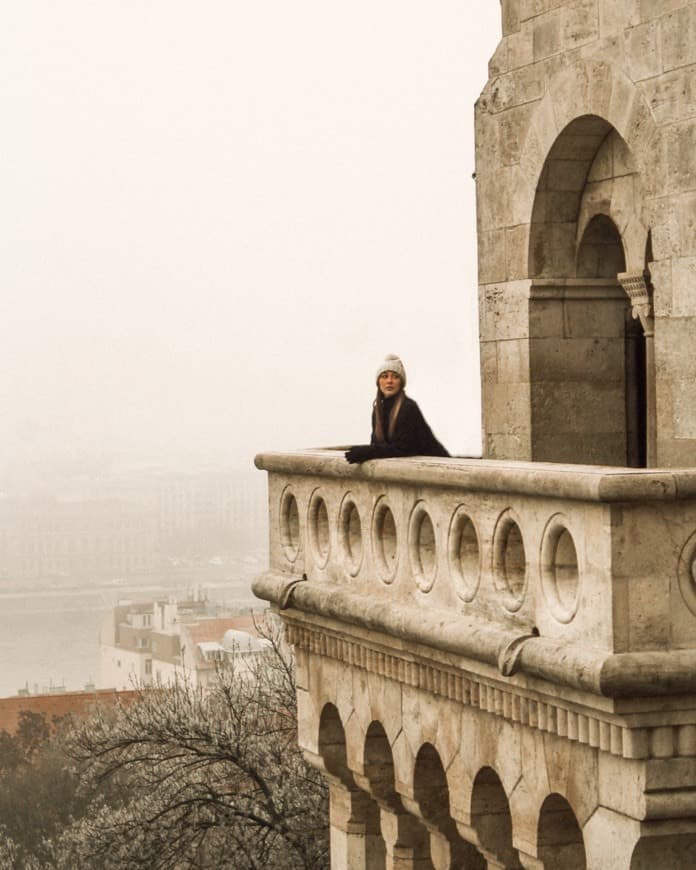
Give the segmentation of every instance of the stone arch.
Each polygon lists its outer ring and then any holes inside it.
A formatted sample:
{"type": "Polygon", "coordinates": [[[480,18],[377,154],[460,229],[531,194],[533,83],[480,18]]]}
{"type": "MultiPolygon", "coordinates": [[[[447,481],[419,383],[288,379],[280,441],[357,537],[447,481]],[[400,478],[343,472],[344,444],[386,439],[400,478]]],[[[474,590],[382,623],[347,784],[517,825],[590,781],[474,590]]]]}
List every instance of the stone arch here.
{"type": "Polygon", "coordinates": [[[345,731],[337,708],[331,703],[326,703],[322,709],[319,722],[318,751],[326,771],[332,776],[348,784],[352,784],[352,777],[348,768],[345,731]]]}
{"type": "Polygon", "coordinates": [[[575,277],[575,252],[581,204],[592,164],[611,128],[604,119],[591,115],[585,115],[574,120],[560,133],[549,150],[542,167],[535,193],[531,217],[528,260],[528,273],[531,278],[575,277]]]}
{"type": "Polygon", "coordinates": [[[600,214],[611,222],[619,236],[623,263],[612,274],[608,264],[604,277],[615,277],[620,272],[641,270],[644,266],[646,245],[649,231],[644,220],[644,194],[634,154],[615,128],[611,127],[592,159],[581,195],[577,221],[577,249],[589,225],[600,214]]]}
{"type": "Polygon", "coordinates": [[[483,857],[473,845],[465,841],[460,835],[450,810],[450,796],[446,773],[438,752],[432,744],[424,743],[420,748],[415,761],[413,780],[413,800],[418,816],[423,820],[431,835],[430,840],[431,852],[435,866],[466,867],[472,870],[485,870],[486,863],[483,857]]]}
{"type": "MultiPolygon", "coordinates": [[[[556,135],[544,157],[533,201],[528,246],[528,273],[533,282],[530,291],[530,370],[533,460],[628,466],[646,466],[651,440],[649,397],[654,376],[645,342],[652,332],[632,320],[636,276],[642,282],[649,232],[643,221],[644,201],[637,159],[626,140],[605,116],[583,113],[572,118],[556,135]]],[[[596,107],[610,114],[610,104],[596,107]]]]}
{"type": "Polygon", "coordinates": [[[566,870],[585,870],[587,863],[584,840],[577,818],[569,802],[558,793],[552,793],[546,797],[541,807],[537,829],[537,856],[545,867],[562,867],[566,870]]]}
{"type": "Polygon", "coordinates": [[[490,863],[508,868],[518,868],[522,867],[512,841],[512,820],[508,798],[501,781],[496,772],[490,767],[484,767],[479,770],[474,780],[471,803],[471,824],[476,833],[479,848],[490,863]]]}
{"type": "MultiPolygon", "coordinates": [[[[534,108],[520,158],[520,178],[527,182],[515,194],[523,200],[521,210],[529,215],[530,231],[527,239],[520,235],[520,242],[528,244],[529,276],[545,273],[535,271],[533,260],[534,247],[539,241],[534,239],[534,211],[539,216],[539,207],[567,210],[572,207],[571,200],[580,181],[591,180],[590,169],[596,174],[601,173],[603,163],[592,164],[604,139],[612,132],[614,141],[606,144],[607,151],[619,140],[630,155],[631,172],[640,178],[652,178],[653,187],[665,187],[657,174],[662,170],[655,166],[653,150],[658,134],[658,129],[650,107],[640,90],[618,67],[605,61],[585,59],[569,65],[550,79],[545,95],[534,108]],[[540,203],[537,194],[547,184],[549,175],[565,169],[572,170],[572,177],[567,176],[570,197],[548,197],[549,203],[540,203]],[[560,166],[557,162],[549,174],[549,157],[561,162],[568,159],[569,133],[576,137],[576,154],[570,165],[560,166]]],[[[635,229],[623,228],[621,220],[615,220],[624,237],[633,235],[635,229]]],[[[627,259],[629,269],[633,269],[633,252],[638,248],[631,243],[627,259]]],[[[556,225],[554,233],[561,237],[570,230],[556,225]]],[[[617,177],[624,177],[626,167],[622,165],[617,177]]]]}
{"type": "Polygon", "coordinates": [[[658,867],[662,870],[681,870],[681,868],[696,866],[696,836],[692,833],[661,836],[643,837],[636,846],[631,856],[630,870],[651,870],[658,867]]]}
{"type": "Polygon", "coordinates": [[[345,731],[337,707],[331,703],[326,703],[322,709],[319,722],[318,747],[319,759],[312,758],[310,753],[304,752],[309,761],[322,769],[329,783],[330,801],[331,849],[337,860],[352,864],[358,854],[365,870],[385,870],[385,845],[381,836],[379,807],[370,796],[359,788],[348,766],[345,731]]]}
{"type": "Polygon", "coordinates": [[[643,220],[644,200],[640,174],[637,169],[635,157],[625,141],[606,119],[591,115],[576,117],[560,132],[546,156],[534,195],[528,244],[528,273],[531,278],[575,278],[581,274],[584,263],[579,257],[583,240],[595,218],[601,215],[613,224],[619,234],[622,249],[621,268],[601,276],[615,278],[620,271],[643,269],[648,228],[643,220]]]}
{"type": "Polygon", "coordinates": [[[519,191],[519,195],[526,197],[530,216],[533,206],[534,198],[547,157],[561,132],[576,120],[585,116],[593,116],[604,121],[608,128],[614,128],[626,143],[635,158],[637,171],[642,175],[652,161],[651,145],[657,133],[657,126],[649,105],[636,85],[616,66],[605,61],[585,59],[569,65],[551,78],[544,96],[534,109],[520,159],[521,175],[527,182],[527,189],[519,191]]]}
{"type": "Polygon", "coordinates": [[[403,861],[409,861],[423,870],[432,870],[433,866],[430,859],[429,838],[426,830],[418,819],[407,811],[396,788],[394,761],[390,742],[381,723],[373,720],[365,734],[363,768],[364,774],[357,778],[368,791],[380,809],[380,825],[385,854],[389,856],[390,865],[403,861]]]}
{"type": "Polygon", "coordinates": [[[373,721],[368,728],[365,735],[364,748],[364,775],[369,783],[370,792],[381,804],[397,809],[401,808],[400,798],[396,792],[394,762],[391,745],[381,722],[373,721]]]}
{"type": "Polygon", "coordinates": [[[575,272],[577,277],[594,279],[599,278],[606,278],[615,279],[616,275],[626,270],[625,255],[619,232],[613,220],[603,212],[597,212],[585,225],[577,247],[575,272]]]}

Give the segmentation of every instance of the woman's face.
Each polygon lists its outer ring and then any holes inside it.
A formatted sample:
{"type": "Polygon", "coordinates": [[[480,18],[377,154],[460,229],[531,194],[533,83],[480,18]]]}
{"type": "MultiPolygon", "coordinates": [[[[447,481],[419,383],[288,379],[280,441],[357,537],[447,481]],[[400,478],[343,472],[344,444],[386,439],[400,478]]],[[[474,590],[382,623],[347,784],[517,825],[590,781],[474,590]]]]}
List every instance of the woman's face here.
{"type": "Polygon", "coordinates": [[[378,381],[378,385],[381,392],[385,397],[389,397],[398,393],[402,385],[401,377],[396,373],[392,371],[387,371],[379,375],[378,381]]]}

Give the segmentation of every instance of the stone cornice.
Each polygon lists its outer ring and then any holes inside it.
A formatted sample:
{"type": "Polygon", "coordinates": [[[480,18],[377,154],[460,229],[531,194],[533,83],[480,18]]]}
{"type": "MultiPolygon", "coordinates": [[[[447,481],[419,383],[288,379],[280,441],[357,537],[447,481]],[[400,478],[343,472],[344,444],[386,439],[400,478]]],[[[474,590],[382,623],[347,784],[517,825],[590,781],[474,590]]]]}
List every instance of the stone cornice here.
{"type": "Polygon", "coordinates": [[[608,698],[647,698],[696,694],[696,650],[657,651],[614,654],[608,651],[536,636],[472,616],[425,609],[402,601],[396,608],[392,600],[375,596],[366,597],[337,584],[326,582],[316,583],[268,571],[253,582],[254,594],[283,610],[289,607],[302,613],[315,614],[411,643],[419,644],[496,667],[502,678],[518,674],[539,679],[555,685],[608,698]]]}
{"type": "Polygon", "coordinates": [[[532,729],[595,748],[613,755],[630,759],[681,757],[690,759],[696,756],[696,724],[689,722],[676,724],[675,716],[667,726],[660,721],[652,722],[571,703],[554,695],[542,695],[525,685],[506,683],[501,680],[450,665],[430,657],[421,657],[411,651],[381,645],[377,634],[368,640],[315,625],[295,609],[283,612],[288,642],[299,651],[340,662],[344,666],[355,668],[490,714],[532,729]]]}

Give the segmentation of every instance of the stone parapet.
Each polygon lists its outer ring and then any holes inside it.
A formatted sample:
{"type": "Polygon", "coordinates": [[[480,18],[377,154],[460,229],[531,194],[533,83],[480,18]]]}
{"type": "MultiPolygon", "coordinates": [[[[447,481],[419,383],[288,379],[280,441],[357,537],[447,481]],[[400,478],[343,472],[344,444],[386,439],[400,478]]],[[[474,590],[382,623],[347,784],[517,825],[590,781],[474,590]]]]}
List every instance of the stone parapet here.
{"type": "MultiPolygon", "coordinates": [[[[487,460],[418,458],[374,461],[350,467],[339,451],[329,449],[257,456],[257,465],[269,471],[270,567],[273,577],[307,580],[317,602],[323,593],[332,602],[357,598],[371,614],[384,611],[390,619],[409,620],[424,631],[432,622],[433,644],[445,642],[444,626],[452,624],[451,635],[473,638],[480,627],[497,634],[489,652],[494,662],[515,638],[531,637],[518,658],[532,662],[533,651],[558,642],[581,651],[588,661],[611,654],[640,653],[657,655],[658,668],[667,667],[663,655],[673,650],[696,650],[696,471],[686,469],[642,470],[487,460]]],[[[361,618],[354,607],[349,618],[361,618]]]]}

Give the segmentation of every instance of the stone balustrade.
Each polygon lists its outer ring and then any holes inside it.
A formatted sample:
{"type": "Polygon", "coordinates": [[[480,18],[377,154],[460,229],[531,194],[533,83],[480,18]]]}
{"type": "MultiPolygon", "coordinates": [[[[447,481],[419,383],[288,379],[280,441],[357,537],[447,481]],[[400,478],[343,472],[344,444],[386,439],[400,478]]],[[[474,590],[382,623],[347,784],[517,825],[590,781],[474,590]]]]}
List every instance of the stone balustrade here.
{"type": "Polygon", "coordinates": [[[273,574],[308,579],[315,587],[333,590],[336,599],[353,593],[374,613],[382,606],[425,626],[444,615],[443,628],[465,640],[467,632],[492,633],[508,643],[529,636],[604,653],[649,652],[696,648],[696,584],[693,577],[696,548],[696,474],[692,471],[651,471],[465,459],[414,458],[371,461],[360,466],[349,466],[338,451],[325,449],[289,454],[262,454],[256,464],[269,472],[270,568],[273,574]]]}

